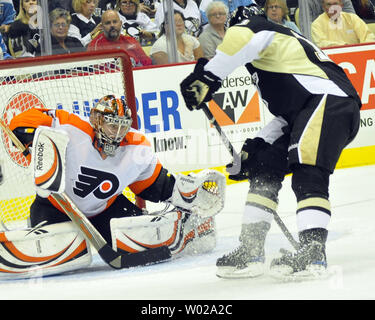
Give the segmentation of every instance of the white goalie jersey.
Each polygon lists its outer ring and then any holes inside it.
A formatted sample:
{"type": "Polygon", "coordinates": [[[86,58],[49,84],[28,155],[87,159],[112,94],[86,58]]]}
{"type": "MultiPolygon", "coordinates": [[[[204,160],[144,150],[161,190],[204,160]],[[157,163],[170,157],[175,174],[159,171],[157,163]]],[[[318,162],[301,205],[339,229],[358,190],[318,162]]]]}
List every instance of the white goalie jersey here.
{"type": "MultiPolygon", "coordinates": [[[[76,205],[88,218],[100,213],[108,207],[127,186],[137,195],[154,182],[160,173],[162,166],[153,152],[150,143],[142,133],[131,128],[113,156],[103,160],[93,144],[95,133],[89,122],[78,116],[62,110],[52,110],[44,113],[37,109],[30,109],[17,117],[12,125],[13,127],[28,126],[38,127],[40,125],[48,126],[66,132],[69,138],[66,154],[65,175],[65,192],[73,201],[76,205]]],[[[58,207],[57,203],[50,199],[53,204],[58,207]]]]}

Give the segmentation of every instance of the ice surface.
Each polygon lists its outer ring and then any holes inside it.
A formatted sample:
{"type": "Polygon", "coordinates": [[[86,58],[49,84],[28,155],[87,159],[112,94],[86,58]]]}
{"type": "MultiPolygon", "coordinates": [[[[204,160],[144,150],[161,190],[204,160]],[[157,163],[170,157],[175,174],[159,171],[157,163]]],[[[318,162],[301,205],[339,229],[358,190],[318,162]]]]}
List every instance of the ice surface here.
{"type": "MultiPolygon", "coordinates": [[[[310,299],[375,299],[375,166],[362,167],[337,170],[331,178],[330,190],[332,210],[332,216],[329,228],[330,232],[327,245],[328,264],[332,275],[329,279],[291,283],[278,283],[267,274],[259,278],[242,280],[226,280],[215,277],[215,262],[217,258],[231,250],[237,245],[244,203],[248,187],[247,183],[236,183],[228,186],[226,205],[222,213],[217,216],[218,241],[216,249],[212,253],[179,258],[173,261],[151,266],[134,268],[129,270],[113,270],[103,263],[96,254],[92,266],[88,269],[72,273],[55,276],[25,280],[0,281],[0,300],[11,299],[109,299],[144,300],[185,300],[198,299],[207,300],[310,299]]],[[[296,236],[295,199],[290,187],[290,178],[286,177],[280,196],[279,214],[293,235],[296,236]]],[[[275,257],[281,247],[292,248],[274,221],[266,242],[267,264],[275,257]]]]}

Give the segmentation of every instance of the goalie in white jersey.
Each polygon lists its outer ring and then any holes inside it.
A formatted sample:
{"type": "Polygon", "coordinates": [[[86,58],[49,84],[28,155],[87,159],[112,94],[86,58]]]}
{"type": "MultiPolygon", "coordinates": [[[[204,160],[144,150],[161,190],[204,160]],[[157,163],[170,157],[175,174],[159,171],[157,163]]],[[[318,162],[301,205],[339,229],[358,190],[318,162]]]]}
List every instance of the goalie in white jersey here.
{"type": "MultiPolygon", "coordinates": [[[[123,191],[127,186],[138,196],[145,200],[170,203],[181,210],[176,221],[172,220],[171,225],[179,225],[179,233],[187,235],[184,229],[193,216],[198,217],[198,224],[206,224],[208,218],[211,224],[208,228],[201,227],[208,233],[214,232],[212,216],[219,212],[224,204],[225,177],[217,171],[207,169],[196,175],[171,175],[161,164],[152,150],[151,145],[144,134],[130,127],[132,123],[131,112],[124,100],[109,95],[102,98],[91,110],[89,122],[74,114],[61,110],[52,110],[32,108],[13,118],[10,124],[10,128],[23,144],[28,146],[32,143],[35,129],[41,126],[48,126],[67,133],[69,140],[66,151],[65,193],[88,218],[109,244],[113,242],[110,223],[112,218],[137,217],[145,213],[123,195],[123,191]],[[211,189],[204,185],[208,181],[214,182],[215,187],[211,189]]],[[[57,203],[45,190],[37,189],[37,196],[30,209],[31,228],[45,221],[49,224],[55,224],[69,220],[57,203]]],[[[204,236],[198,233],[188,239],[182,238],[175,231],[173,239],[167,238],[172,253],[180,252],[190,240],[204,236]]],[[[137,248],[151,240],[143,237],[133,240],[135,248],[130,248],[129,243],[122,247],[136,253],[137,248]]],[[[149,247],[154,247],[161,244],[149,242],[149,247]]]]}
{"type": "Polygon", "coordinates": [[[242,229],[240,238],[241,244],[235,251],[217,260],[217,276],[230,278],[253,277],[262,274],[265,257],[264,242],[278,204],[278,195],[285,175],[289,170],[293,173],[292,180],[292,187],[297,200],[297,222],[299,234],[300,246],[296,253],[286,252],[279,258],[272,261],[271,268],[274,274],[288,277],[305,276],[309,271],[318,269],[323,273],[327,264],[325,246],[328,233],[327,227],[331,216],[329,197],[329,176],[333,171],[343,148],[356,137],[359,127],[359,113],[361,102],[356,91],[342,69],[334,63],[318,48],[304,37],[286,27],[268,21],[263,11],[257,5],[246,7],[239,7],[232,18],[228,29],[222,43],[218,46],[215,56],[209,61],[199,60],[193,72],[181,84],[181,90],[187,106],[190,110],[199,109],[202,102],[211,100],[215,91],[219,89],[223,79],[238,67],[244,65],[252,76],[252,80],[269,110],[275,117],[255,138],[246,140],[241,151],[242,168],[240,173],[231,177],[236,180],[250,179],[250,187],[244,211],[242,229]]]}

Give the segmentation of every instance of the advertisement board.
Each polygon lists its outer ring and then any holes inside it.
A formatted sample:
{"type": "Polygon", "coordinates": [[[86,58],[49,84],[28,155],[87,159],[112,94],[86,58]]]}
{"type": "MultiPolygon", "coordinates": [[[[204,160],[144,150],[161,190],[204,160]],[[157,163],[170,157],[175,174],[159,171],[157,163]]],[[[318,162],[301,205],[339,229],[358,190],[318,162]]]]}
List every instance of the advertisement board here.
{"type": "MultiPolygon", "coordinates": [[[[191,112],[185,106],[179,88],[180,82],[194,69],[194,63],[147,69],[134,69],[134,76],[138,112],[138,119],[142,130],[147,132],[156,152],[163,163],[173,171],[184,171],[201,168],[221,166],[229,162],[231,158],[221,141],[215,128],[210,126],[203,112],[198,110],[191,112]]],[[[352,82],[363,102],[361,113],[361,125],[357,138],[345,149],[337,167],[343,167],[375,163],[375,51],[375,44],[369,44],[329,49],[325,50],[331,59],[343,68],[352,82]]],[[[251,83],[251,77],[245,67],[240,67],[223,80],[222,86],[209,103],[209,108],[236,149],[240,151],[243,142],[246,138],[255,136],[273,116],[268,111],[260,99],[255,87],[251,83]]]]}

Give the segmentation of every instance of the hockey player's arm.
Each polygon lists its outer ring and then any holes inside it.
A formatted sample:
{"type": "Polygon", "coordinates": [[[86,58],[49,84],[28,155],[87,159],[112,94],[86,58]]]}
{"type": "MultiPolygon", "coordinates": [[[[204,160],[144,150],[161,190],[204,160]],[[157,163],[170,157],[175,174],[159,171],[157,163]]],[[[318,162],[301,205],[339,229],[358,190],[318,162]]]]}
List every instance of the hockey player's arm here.
{"type": "Polygon", "coordinates": [[[199,59],[193,72],[181,82],[180,87],[182,95],[189,110],[200,109],[202,103],[210,101],[214,93],[220,88],[222,80],[240,66],[250,63],[259,57],[261,53],[272,41],[274,33],[266,31],[254,34],[251,29],[243,27],[234,26],[228,29],[222,43],[218,47],[215,56],[209,61],[206,59],[199,59]]]}
{"type": "Polygon", "coordinates": [[[45,113],[46,109],[31,108],[24,112],[12,118],[9,127],[24,146],[28,149],[32,144],[36,128],[40,126],[52,126],[53,118],[45,113]]]}
{"type": "MultiPolygon", "coordinates": [[[[274,142],[284,136],[289,134],[289,128],[288,124],[284,118],[280,117],[275,117],[259,132],[255,138],[250,138],[246,139],[242,147],[240,155],[241,163],[241,169],[239,173],[235,175],[229,175],[229,179],[237,181],[241,181],[249,179],[253,175],[252,173],[257,171],[258,167],[259,158],[262,158],[261,153],[263,153],[272,146],[274,142]]],[[[229,168],[232,166],[232,162],[226,166],[229,168]]]]}

